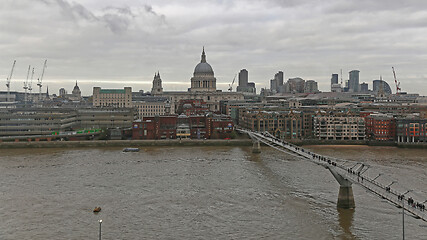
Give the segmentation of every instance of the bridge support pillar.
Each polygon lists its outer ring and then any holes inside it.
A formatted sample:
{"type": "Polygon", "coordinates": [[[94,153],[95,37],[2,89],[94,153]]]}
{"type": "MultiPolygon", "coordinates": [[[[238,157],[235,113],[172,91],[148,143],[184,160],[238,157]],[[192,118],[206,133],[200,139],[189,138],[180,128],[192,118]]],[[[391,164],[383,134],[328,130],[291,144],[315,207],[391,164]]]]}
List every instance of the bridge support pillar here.
{"type": "Polygon", "coordinates": [[[253,144],[252,153],[261,153],[261,151],[260,142],[258,141],[253,141],[253,144]]]}
{"type": "Polygon", "coordinates": [[[338,208],[349,209],[355,208],[355,204],[353,192],[352,187],[352,183],[339,174],[333,169],[329,167],[327,167],[328,169],[333,175],[340,185],[340,187],[338,197],[337,206],[338,208]]]}
{"type": "Polygon", "coordinates": [[[337,206],[339,208],[350,209],[355,208],[355,204],[354,200],[353,191],[351,186],[340,186],[338,197],[337,206]]]}

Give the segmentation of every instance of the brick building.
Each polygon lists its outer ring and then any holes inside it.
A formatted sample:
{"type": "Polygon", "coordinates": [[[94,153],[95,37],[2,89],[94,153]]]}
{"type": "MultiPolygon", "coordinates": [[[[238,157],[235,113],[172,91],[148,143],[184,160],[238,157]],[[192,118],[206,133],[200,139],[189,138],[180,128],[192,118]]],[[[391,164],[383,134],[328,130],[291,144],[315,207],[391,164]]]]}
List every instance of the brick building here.
{"type": "Polygon", "coordinates": [[[397,130],[397,142],[400,143],[427,143],[427,119],[420,118],[416,117],[408,117],[406,118],[401,118],[397,119],[396,126],[397,124],[396,132],[397,130]]]}
{"type": "Polygon", "coordinates": [[[234,129],[234,125],[231,117],[223,115],[199,115],[187,116],[183,114],[181,115],[173,115],[165,116],[147,117],[142,120],[138,120],[133,123],[132,134],[132,139],[164,139],[189,138],[193,139],[226,138],[231,138],[231,134],[234,129]]]}
{"type": "Polygon", "coordinates": [[[380,141],[394,141],[396,138],[396,121],[393,115],[385,114],[371,114],[365,117],[366,135],[368,139],[380,141]]]}

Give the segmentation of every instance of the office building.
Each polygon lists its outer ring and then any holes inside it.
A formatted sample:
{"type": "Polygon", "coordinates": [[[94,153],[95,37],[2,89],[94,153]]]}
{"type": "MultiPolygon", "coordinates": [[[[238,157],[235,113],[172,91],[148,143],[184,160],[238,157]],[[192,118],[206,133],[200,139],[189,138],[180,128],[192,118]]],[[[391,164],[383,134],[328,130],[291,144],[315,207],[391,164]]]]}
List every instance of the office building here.
{"type": "Polygon", "coordinates": [[[350,92],[359,92],[359,75],[360,71],[358,70],[353,70],[349,72],[348,90],[350,92]]]}

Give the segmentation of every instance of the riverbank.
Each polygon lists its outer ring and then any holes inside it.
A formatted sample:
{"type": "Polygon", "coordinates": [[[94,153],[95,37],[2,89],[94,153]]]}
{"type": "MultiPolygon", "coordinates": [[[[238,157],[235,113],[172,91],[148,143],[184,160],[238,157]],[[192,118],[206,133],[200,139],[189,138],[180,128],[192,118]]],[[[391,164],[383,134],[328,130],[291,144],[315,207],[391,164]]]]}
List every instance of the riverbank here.
{"type": "Polygon", "coordinates": [[[173,139],[167,140],[111,140],[73,141],[42,141],[34,142],[36,141],[28,142],[0,142],[0,149],[15,148],[79,148],[110,147],[132,147],[155,146],[252,146],[252,142],[251,139],[233,139],[227,140],[219,139],[197,140],[191,139],[185,140],[173,139]]]}
{"type": "Polygon", "coordinates": [[[308,139],[304,140],[295,140],[289,141],[292,143],[299,146],[304,146],[311,145],[309,146],[318,145],[323,145],[327,146],[332,145],[344,145],[342,146],[349,145],[372,146],[387,146],[403,148],[416,148],[427,149],[427,144],[419,143],[401,143],[386,141],[370,141],[366,140],[362,141],[350,140],[323,140],[311,139],[308,139]]]}

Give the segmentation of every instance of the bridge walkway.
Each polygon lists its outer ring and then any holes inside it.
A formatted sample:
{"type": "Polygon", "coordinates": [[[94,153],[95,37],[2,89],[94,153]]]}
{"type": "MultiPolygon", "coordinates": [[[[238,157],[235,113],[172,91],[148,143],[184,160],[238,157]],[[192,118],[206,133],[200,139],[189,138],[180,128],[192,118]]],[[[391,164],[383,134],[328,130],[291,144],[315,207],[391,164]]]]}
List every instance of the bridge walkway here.
{"type": "Polygon", "coordinates": [[[411,191],[402,194],[392,189],[377,182],[375,178],[371,178],[364,174],[367,169],[362,164],[357,171],[353,170],[354,167],[349,167],[345,165],[348,161],[321,155],[292,144],[274,137],[274,136],[267,132],[262,133],[249,131],[244,129],[238,129],[239,132],[247,133],[250,137],[263,143],[277,150],[305,159],[329,169],[333,170],[350,182],[358,185],[375,194],[400,208],[402,207],[407,211],[414,215],[417,218],[427,221],[427,212],[424,207],[427,201],[422,202],[418,199],[410,198],[404,195],[411,191]]]}

